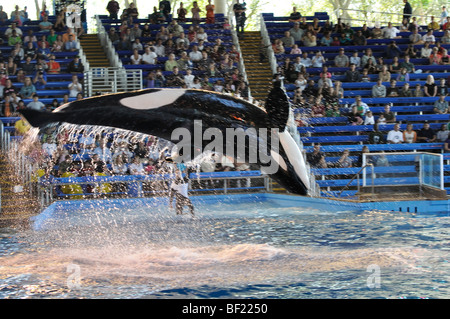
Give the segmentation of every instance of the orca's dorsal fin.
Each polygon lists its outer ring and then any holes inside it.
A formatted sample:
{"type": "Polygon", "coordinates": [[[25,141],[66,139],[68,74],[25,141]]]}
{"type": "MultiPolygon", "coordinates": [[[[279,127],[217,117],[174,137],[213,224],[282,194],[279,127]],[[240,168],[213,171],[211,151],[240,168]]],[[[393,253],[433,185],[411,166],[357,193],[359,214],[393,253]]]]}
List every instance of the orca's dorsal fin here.
{"type": "Polygon", "coordinates": [[[284,131],[289,117],[290,107],[289,99],[284,89],[279,86],[274,86],[271,90],[266,100],[265,107],[266,111],[268,115],[268,123],[267,123],[270,128],[278,128],[282,132],[284,131]]]}

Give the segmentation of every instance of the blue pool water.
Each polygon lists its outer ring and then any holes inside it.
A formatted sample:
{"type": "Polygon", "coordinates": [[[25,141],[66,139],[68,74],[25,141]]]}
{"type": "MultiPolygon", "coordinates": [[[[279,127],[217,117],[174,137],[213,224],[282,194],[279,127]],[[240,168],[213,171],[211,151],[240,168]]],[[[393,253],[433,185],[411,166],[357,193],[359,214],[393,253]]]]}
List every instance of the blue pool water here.
{"type": "Polygon", "coordinates": [[[243,196],[226,200],[196,200],[197,217],[193,219],[188,216],[174,216],[174,212],[169,210],[165,199],[158,202],[133,201],[103,202],[91,206],[83,202],[60,204],[48,215],[35,221],[35,229],[19,232],[9,229],[0,229],[0,298],[343,298],[446,298],[450,296],[449,233],[450,217],[442,215],[422,215],[374,210],[359,212],[337,204],[326,210],[321,207],[305,207],[293,202],[254,197],[246,201],[243,196]]]}

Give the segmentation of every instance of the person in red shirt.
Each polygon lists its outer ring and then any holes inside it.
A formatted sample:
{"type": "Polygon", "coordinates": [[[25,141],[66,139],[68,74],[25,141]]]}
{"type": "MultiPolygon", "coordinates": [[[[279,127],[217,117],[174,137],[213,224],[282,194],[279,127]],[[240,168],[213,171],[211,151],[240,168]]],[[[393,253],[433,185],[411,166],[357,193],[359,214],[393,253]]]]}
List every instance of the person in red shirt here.
{"type": "Polygon", "coordinates": [[[48,62],[47,63],[48,67],[47,72],[49,74],[59,74],[60,72],[60,65],[55,59],[55,55],[51,55],[50,57],[50,61],[48,62]]]}

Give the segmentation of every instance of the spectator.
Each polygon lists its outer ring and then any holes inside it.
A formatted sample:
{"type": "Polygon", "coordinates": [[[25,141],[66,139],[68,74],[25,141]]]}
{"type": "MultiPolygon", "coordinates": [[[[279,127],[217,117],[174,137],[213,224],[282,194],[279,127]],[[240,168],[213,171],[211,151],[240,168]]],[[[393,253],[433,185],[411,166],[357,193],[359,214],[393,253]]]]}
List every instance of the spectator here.
{"type": "Polygon", "coordinates": [[[362,46],[366,46],[367,44],[367,40],[365,36],[363,35],[362,30],[358,30],[354,36],[353,37],[352,41],[354,45],[362,46]]]}
{"type": "Polygon", "coordinates": [[[361,125],[364,123],[363,119],[361,115],[358,111],[358,107],[356,105],[354,106],[353,106],[351,111],[347,117],[348,117],[348,120],[351,125],[361,125]]]}
{"type": "Polygon", "coordinates": [[[436,142],[445,142],[448,138],[450,132],[446,124],[442,124],[440,130],[437,132],[436,137],[436,142]]]}
{"type": "Polygon", "coordinates": [[[424,96],[427,97],[433,97],[437,96],[437,86],[435,83],[433,75],[428,75],[424,87],[424,96]]]}
{"type": "Polygon", "coordinates": [[[37,91],[38,90],[45,90],[45,87],[47,83],[47,76],[45,72],[42,68],[39,68],[35,74],[33,81],[32,81],[37,91]]]}
{"type": "Polygon", "coordinates": [[[312,168],[327,168],[327,163],[326,163],[324,154],[320,151],[321,146],[319,145],[321,144],[315,144],[313,148],[313,152],[307,154],[306,158],[308,163],[310,164],[312,168]]]}
{"type": "Polygon", "coordinates": [[[375,123],[375,119],[372,112],[370,111],[368,111],[365,116],[364,118],[364,122],[363,125],[374,125],[375,123]]]}
{"type": "Polygon", "coordinates": [[[414,29],[409,37],[409,40],[411,44],[415,45],[419,45],[424,43],[423,39],[423,35],[422,37],[420,33],[419,35],[418,29],[414,29]]]}
{"type": "Polygon", "coordinates": [[[350,153],[348,149],[345,149],[342,153],[342,154],[338,161],[336,166],[342,168],[349,168],[353,166],[353,162],[351,158],[349,156],[350,153]]]}
{"type": "Polygon", "coordinates": [[[415,143],[417,140],[417,132],[413,130],[413,124],[408,122],[406,130],[403,133],[403,138],[405,143],[415,143]]]}
{"type": "Polygon", "coordinates": [[[399,59],[396,55],[393,59],[392,63],[390,64],[389,69],[391,73],[399,73],[401,68],[400,61],[399,63],[399,59]]]}
{"type": "Polygon", "coordinates": [[[184,22],[186,21],[186,17],[187,11],[183,6],[183,1],[182,3],[181,1],[180,6],[177,10],[178,20],[180,22],[184,22]]]}
{"type": "Polygon", "coordinates": [[[393,27],[391,22],[388,22],[388,26],[383,29],[382,30],[382,34],[385,39],[392,39],[401,38],[401,36],[397,35],[401,32],[395,27],[393,27]]]}
{"type": "Polygon", "coordinates": [[[51,55],[50,57],[50,61],[47,63],[48,67],[48,71],[47,69],[48,74],[59,74],[61,69],[60,66],[59,61],[58,63],[55,59],[55,55],[51,55]]]}
{"type": "Polygon", "coordinates": [[[114,46],[118,45],[120,41],[120,38],[116,31],[117,30],[113,27],[112,27],[109,29],[108,36],[111,42],[114,46]]]}
{"type": "Polygon", "coordinates": [[[389,131],[387,137],[387,143],[392,144],[399,144],[404,142],[403,135],[403,134],[400,130],[400,124],[396,123],[394,126],[393,130],[389,131]]]}
{"type": "Polygon", "coordinates": [[[311,59],[312,67],[318,68],[322,68],[326,61],[321,52],[319,51],[317,51],[314,57],[311,59]]]}
{"type": "Polygon", "coordinates": [[[440,65],[441,63],[442,55],[438,52],[438,48],[437,47],[433,47],[431,55],[429,57],[429,64],[432,65],[440,65]]]}
{"type": "Polygon", "coordinates": [[[32,97],[32,102],[31,102],[27,104],[27,108],[30,109],[35,110],[42,111],[46,109],[44,104],[40,101],[39,102],[39,98],[37,94],[34,94],[32,97]]]}
{"type": "Polygon", "coordinates": [[[406,56],[405,54],[404,61],[400,63],[400,65],[401,69],[405,69],[407,73],[415,73],[415,68],[414,64],[410,62],[410,58],[407,54],[406,56]]]}
{"type": "Polygon", "coordinates": [[[44,15],[43,18],[43,22],[42,20],[39,24],[39,27],[42,33],[43,32],[48,32],[53,28],[53,24],[49,21],[48,20],[48,15],[44,15]]]}
{"type": "Polygon", "coordinates": [[[79,56],[75,56],[75,57],[69,64],[67,69],[69,73],[83,73],[84,69],[84,67],[80,60],[79,56]]]}
{"type": "Polygon", "coordinates": [[[142,55],[140,55],[138,50],[136,49],[133,50],[133,54],[130,58],[130,64],[135,65],[137,65],[142,64],[142,55]]]}
{"type": "Polygon", "coordinates": [[[393,79],[392,78],[390,82],[390,86],[391,87],[387,88],[386,96],[391,97],[398,97],[399,95],[398,87],[396,87],[396,83],[397,81],[393,79]]]}
{"type": "Polygon", "coordinates": [[[183,74],[179,73],[179,68],[176,66],[173,67],[173,72],[167,76],[167,86],[170,87],[184,87],[185,85],[183,74]]]}
{"type": "Polygon", "coordinates": [[[16,34],[21,37],[23,36],[23,33],[21,29],[17,27],[17,23],[13,22],[12,22],[10,27],[6,29],[5,33],[4,31],[4,36],[7,38],[9,38],[12,34],[13,31],[16,31],[16,34]]]}
{"type": "Polygon", "coordinates": [[[69,97],[74,98],[75,96],[76,98],[78,94],[82,92],[82,87],[81,83],[79,83],[77,75],[72,75],[72,82],[68,85],[69,93],[69,97]]]}
{"type": "Polygon", "coordinates": [[[391,111],[391,103],[390,105],[389,103],[384,106],[384,110],[382,114],[384,118],[386,123],[392,123],[396,122],[396,117],[395,113],[391,111]]]}
{"type": "Polygon", "coordinates": [[[377,62],[374,56],[373,55],[372,49],[368,48],[367,48],[364,55],[362,56],[361,61],[361,65],[364,66],[367,64],[369,60],[372,60],[373,64],[373,65],[377,65],[377,62]]]}
{"type": "Polygon", "coordinates": [[[19,96],[23,99],[28,99],[32,97],[36,92],[36,88],[35,87],[32,83],[31,78],[27,76],[25,79],[24,85],[22,87],[20,91],[19,96]]]}
{"type": "Polygon", "coordinates": [[[403,0],[404,4],[405,4],[403,10],[403,19],[406,19],[409,23],[410,18],[412,14],[412,8],[408,0],[403,0]]]}
{"type": "Polygon", "coordinates": [[[415,86],[415,88],[413,93],[413,97],[423,97],[424,95],[423,90],[422,92],[421,86],[418,82],[415,86]]]}
{"type": "Polygon", "coordinates": [[[78,48],[78,43],[75,39],[73,34],[70,34],[69,36],[69,40],[64,43],[64,47],[66,51],[73,52],[78,51],[79,47],[78,48]]]}
{"type": "Polygon", "coordinates": [[[423,43],[427,42],[431,44],[434,44],[436,41],[435,36],[433,34],[433,29],[428,29],[427,33],[422,36],[422,41],[423,43]]]}
{"type": "Polygon", "coordinates": [[[380,78],[382,82],[389,82],[391,79],[391,74],[388,70],[386,65],[384,65],[382,66],[382,70],[379,74],[379,80],[380,78]]]}
{"type": "Polygon", "coordinates": [[[192,6],[193,4],[192,10],[191,8],[192,18],[192,23],[196,25],[198,25],[201,21],[200,16],[200,12],[202,12],[202,11],[199,7],[197,1],[193,1],[192,6]]]}
{"type": "Polygon", "coordinates": [[[295,42],[297,42],[301,41],[304,33],[304,30],[300,28],[300,26],[299,22],[294,22],[294,23],[293,27],[289,30],[290,35],[293,37],[295,42]]]}
{"type": "Polygon", "coordinates": [[[372,130],[369,134],[369,143],[372,144],[384,144],[385,142],[384,134],[380,131],[379,130],[379,124],[377,123],[376,122],[373,126],[373,132],[372,130]]]}
{"type": "Polygon", "coordinates": [[[8,37],[8,46],[15,46],[17,44],[21,44],[22,42],[22,38],[17,34],[16,30],[13,30],[11,36],[8,37]]]}
{"type": "Polygon", "coordinates": [[[170,54],[167,61],[165,63],[165,71],[173,71],[174,66],[175,67],[178,67],[178,64],[176,60],[175,61],[175,56],[174,54],[170,54]]]}
{"type": "Polygon", "coordinates": [[[358,55],[358,51],[356,50],[355,50],[349,60],[350,64],[354,63],[357,69],[358,67],[358,70],[361,66],[361,59],[358,55]]]}
{"type": "Polygon", "coordinates": [[[417,134],[417,142],[426,143],[431,143],[435,142],[437,137],[436,134],[433,129],[430,128],[430,124],[427,122],[426,121],[423,125],[423,128],[418,131],[417,134]]]}
{"type": "Polygon", "coordinates": [[[57,35],[56,41],[53,44],[51,50],[51,52],[62,52],[64,47],[64,44],[62,40],[62,36],[61,35],[57,35]]]}
{"type": "Polygon", "coordinates": [[[310,47],[317,46],[317,39],[316,35],[314,35],[311,31],[307,30],[305,34],[303,35],[302,40],[304,46],[306,47],[310,47]]]}
{"type": "Polygon", "coordinates": [[[291,35],[289,31],[285,31],[284,33],[284,37],[283,37],[280,39],[285,47],[289,47],[290,48],[295,44],[295,40],[293,36],[291,35]]]}
{"type": "Polygon", "coordinates": [[[439,23],[435,21],[434,16],[431,16],[431,20],[429,24],[428,25],[428,30],[432,30],[437,31],[440,29],[439,23]]]}
{"type": "Polygon", "coordinates": [[[141,63],[144,64],[156,64],[157,60],[157,55],[154,48],[146,45],[144,53],[142,56],[141,63]]]}
{"type": "Polygon", "coordinates": [[[372,97],[376,98],[381,97],[386,97],[386,87],[382,84],[382,80],[380,79],[378,79],[376,84],[372,87],[372,97]]]}
{"type": "Polygon", "coordinates": [[[421,57],[424,58],[429,58],[431,54],[432,51],[430,47],[429,48],[430,43],[429,42],[425,42],[423,47],[421,49],[421,57]]]}
{"type": "Polygon", "coordinates": [[[409,83],[407,82],[406,82],[400,91],[399,94],[401,97],[413,97],[413,93],[411,92],[409,83]]]}
{"type": "MultiPolygon", "coordinates": [[[[326,31],[321,39],[320,43],[321,43],[322,46],[331,46],[333,39],[331,37],[331,33],[330,31],[326,31]]],[[[299,30],[301,30],[300,28],[299,30]]]]}
{"type": "Polygon", "coordinates": [[[73,28],[68,28],[66,32],[62,36],[62,41],[65,43],[70,40],[70,35],[72,35],[74,41],[75,39],[76,41],[76,35],[73,31],[73,28]]]}
{"type": "Polygon", "coordinates": [[[399,58],[402,54],[402,52],[397,45],[395,41],[391,41],[389,45],[386,46],[386,56],[388,59],[392,59],[395,57],[399,58]]]}
{"type": "Polygon", "coordinates": [[[118,18],[118,12],[119,14],[120,7],[119,3],[115,0],[110,0],[108,3],[106,8],[110,15],[109,14],[110,19],[117,20],[118,18]]]}
{"type": "Polygon", "coordinates": [[[445,114],[449,113],[449,105],[447,101],[445,100],[446,96],[444,95],[440,95],[438,100],[435,101],[434,106],[434,113],[439,114],[445,114]]]}
{"type": "Polygon", "coordinates": [[[0,21],[3,25],[8,19],[8,14],[4,11],[3,10],[3,6],[0,5],[0,21]]]}
{"type": "Polygon", "coordinates": [[[345,51],[344,48],[340,48],[339,50],[339,54],[335,57],[334,62],[335,66],[343,68],[344,67],[348,67],[349,65],[349,58],[345,55],[345,51]]]}
{"type": "Polygon", "coordinates": [[[443,24],[442,29],[442,30],[446,31],[450,29],[450,16],[446,18],[446,22],[443,24]]]}
{"type": "Polygon", "coordinates": [[[447,95],[448,97],[448,88],[446,84],[446,82],[444,78],[440,79],[440,86],[439,84],[437,94],[438,96],[442,95],[446,97],[447,95]]]}
{"type": "Polygon", "coordinates": [[[358,113],[362,116],[369,112],[370,110],[369,106],[364,102],[362,100],[361,96],[359,95],[355,97],[355,102],[350,105],[350,108],[354,108],[352,107],[356,105],[358,113]]]}
{"type": "Polygon", "coordinates": [[[356,66],[353,62],[352,64],[351,62],[349,70],[346,71],[345,76],[345,80],[348,82],[360,82],[361,78],[361,76],[358,70],[356,70],[356,66]]]}
{"type": "Polygon", "coordinates": [[[290,15],[289,18],[289,22],[299,23],[302,17],[301,13],[297,11],[297,7],[295,6],[293,7],[293,11],[290,15]]]}

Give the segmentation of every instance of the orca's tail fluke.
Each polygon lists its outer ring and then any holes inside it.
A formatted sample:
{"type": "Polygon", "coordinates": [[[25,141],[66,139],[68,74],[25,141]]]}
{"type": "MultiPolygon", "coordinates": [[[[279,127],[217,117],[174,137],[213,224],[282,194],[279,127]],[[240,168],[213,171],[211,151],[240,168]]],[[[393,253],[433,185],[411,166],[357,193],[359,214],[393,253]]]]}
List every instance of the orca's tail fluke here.
{"type": "Polygon", "coordinates": [[[267,114],[268,112],[269,127],[274,128],[279,128],[280,132],[284,131],[288,121],[290,109],[289,99],[284,89],[277,85],[275,85],[271,90],[266,100],[265,107],[267,114]]]}
{"type": "Polygon", "coordinates": [[[23,109],[18,112],[21,113],[29,123],[31,126],[41,128],[51,123],[58,122],[60,122],[59,118],[58,113],[52,113],[44,111],[40,111],[29,109],[23,109]]]}

